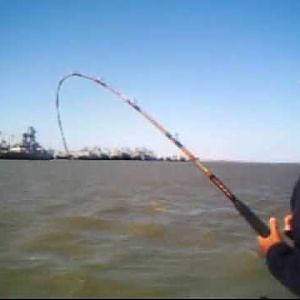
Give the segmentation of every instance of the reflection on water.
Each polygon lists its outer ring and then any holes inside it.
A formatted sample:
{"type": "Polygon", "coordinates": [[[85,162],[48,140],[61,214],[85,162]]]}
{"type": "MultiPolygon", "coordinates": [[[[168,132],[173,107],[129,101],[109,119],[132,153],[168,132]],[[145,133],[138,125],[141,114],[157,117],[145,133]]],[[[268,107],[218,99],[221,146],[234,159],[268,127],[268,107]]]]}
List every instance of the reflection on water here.
{"type": "MultiPolygon", "coordinates": [[[[212,186],[190,163],[101,161],[0,161],[0,297],[215,297],[294,297],[272,277],[257,250],[256,236],[221,193],[212,186]]],[[[293,185],[300,171],[300,166],[292,164],[259,164],[209,163],[210,167],[228,184],[237,195],[266,220],[270,214],[282,218],[289,209],[289,199],[293,185]]]]}

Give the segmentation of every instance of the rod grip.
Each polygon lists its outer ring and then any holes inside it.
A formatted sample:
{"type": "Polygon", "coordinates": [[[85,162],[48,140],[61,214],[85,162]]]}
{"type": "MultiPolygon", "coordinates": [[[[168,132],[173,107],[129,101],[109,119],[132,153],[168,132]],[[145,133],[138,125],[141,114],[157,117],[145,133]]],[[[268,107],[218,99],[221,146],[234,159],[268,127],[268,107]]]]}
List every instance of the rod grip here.
{"type": "Polygon", "coordinates": [[[246,220],[255,232],[259,235],[263,237],[266,237],[270,235],[270,231],[268,226],[245,204],[238,199],[234,196],[234,199],[232,199],[234,205],[238,211],[246,220]]]}

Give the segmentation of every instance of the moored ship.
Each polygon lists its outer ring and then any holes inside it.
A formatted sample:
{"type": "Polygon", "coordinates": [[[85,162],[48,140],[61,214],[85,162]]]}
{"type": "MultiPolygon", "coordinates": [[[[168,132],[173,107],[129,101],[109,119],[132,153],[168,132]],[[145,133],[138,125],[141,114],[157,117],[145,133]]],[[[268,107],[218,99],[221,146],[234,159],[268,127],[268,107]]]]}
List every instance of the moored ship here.
{"type": "Polygon", "coordinates": [[[35,136],[37,131],[33,127],[29,127],[27,132],[23,133],[22,138],[22,142],[12,145],[8,144],[3,138],[0,142],[0,159],[27,160],[50,160],[54,158],[53,154],[46,150],[37,142],[35,136]]]}

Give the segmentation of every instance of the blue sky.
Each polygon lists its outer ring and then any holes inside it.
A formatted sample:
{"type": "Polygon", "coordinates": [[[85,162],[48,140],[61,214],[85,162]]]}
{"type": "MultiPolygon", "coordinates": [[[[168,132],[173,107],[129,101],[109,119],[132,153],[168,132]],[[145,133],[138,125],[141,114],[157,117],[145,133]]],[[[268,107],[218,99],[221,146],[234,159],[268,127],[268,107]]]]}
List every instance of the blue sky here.
{"type": "MultiPolygon", "coordinates": [[[[176,1],[116,0],[112,1],[36,0],[0,0],[0,130],[6,135],[13,134],[18,136],[31,124],[38,130],[38,139],[43,146],[62,150],[62,145],[56,120],[55,103],[56,86],[61,77],[76,70],[103,78],[127,95],[136,97],[139,105],[165,126],[173,133],[178,133],[180,141],[193,151],[199,158],[275,162],[300,162],[299,116],[300,108],[300,1],[215,1],[176,1]]],[[[72,79],[66,82],[62,92],[62,112],[69,148],[76,149],[86,146],[121,147],[148,147],[162,155],[177,154],[178,150],[155,129],[130,108],[97,86],[79,79],[72,79]]]]}

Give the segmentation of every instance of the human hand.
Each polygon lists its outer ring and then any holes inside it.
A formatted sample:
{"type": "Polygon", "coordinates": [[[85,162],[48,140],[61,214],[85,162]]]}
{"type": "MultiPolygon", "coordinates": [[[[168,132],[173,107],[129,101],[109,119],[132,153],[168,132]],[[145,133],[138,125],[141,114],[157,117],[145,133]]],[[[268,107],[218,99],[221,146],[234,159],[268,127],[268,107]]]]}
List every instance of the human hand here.
{"type": "Polygon", "coordinates": [[[282,241],[281,233],[280,233],[277,219],[273,217],[271,217],[269,221],[270,234],[269,236],[264,238],[265,237],[259,236],[257,239],[260,249],[260,250],[264,256],[265,256],[271,247],[276,244],[282,241]]]}
{"type": "Polygon", "coordinates": [[[288,214],[284,219],[284,229],[285,235],[292,239],[293,239],[292,230],[292,214],[288,214]]]}

